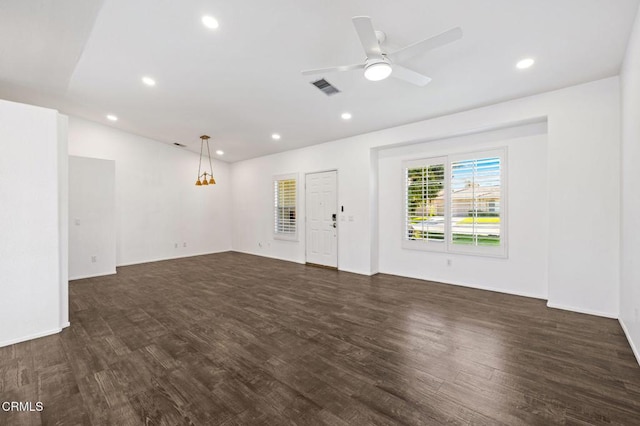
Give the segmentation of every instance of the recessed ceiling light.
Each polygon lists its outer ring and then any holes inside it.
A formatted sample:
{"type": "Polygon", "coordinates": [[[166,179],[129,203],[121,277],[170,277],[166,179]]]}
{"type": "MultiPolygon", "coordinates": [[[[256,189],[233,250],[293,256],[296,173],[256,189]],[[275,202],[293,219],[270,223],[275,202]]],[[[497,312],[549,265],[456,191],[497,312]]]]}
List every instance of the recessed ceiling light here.
{"type": "Polygon", "coordinates": [[[215,18],[211,16],[206,15],[202,17],[202,22],[205,27],[212,29],[216,29],[220,26],[218,22],[215,18]]]}
{"type": "Polygon", "coordinates": [[[107,119],[111,121],[115,121],[114,122],[118,120],[118,117],[114,115],[110,114],[106,116],[107,119]]]}
{"type": "Polygon", "coordinates": [[[155,80],[153,78],[146,76],[142,78],[142,82],[147,85],[150,86],[155,86],[156,84],[155,80]]]}
{"type": "Polygon", "coordinates": [[[218,150],[217,149],[216,154],[221,156],[224,155],[224,151],[220,150],[218,150]]]}
{"type": "Polygon", "coordinates": [[[351,113],[345,112],[341,114],[341,118],[344,120],[350,120],[352,117],[351,113]]]}
{"type": "Polygon", "coordinates": [[[281,135],[276,133],[275,133],[271,135],[272,139],[275,140],[279,140],[281,139],[281,135]]]}
{"type": "Polygon", "coordinates": [[[519,61],[516,65],[517,68],[520,69],[526,69],[532,66],[535,62],[535,60],[531,58],[527,58],[519,61]]]}

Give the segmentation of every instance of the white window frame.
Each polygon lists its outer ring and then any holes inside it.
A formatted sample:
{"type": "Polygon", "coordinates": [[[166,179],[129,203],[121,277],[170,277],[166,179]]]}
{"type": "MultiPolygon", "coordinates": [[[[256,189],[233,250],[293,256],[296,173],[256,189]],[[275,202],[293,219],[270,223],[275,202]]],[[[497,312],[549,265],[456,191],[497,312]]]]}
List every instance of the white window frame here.
{"type": "Polygon", "coordinates": [[[496,246],[478,246],[457,244],[453,244],[451,240],[452,234],[448,235],[448,252],[455,253],[506,258],[508,237],[507,232],[508,213],[507,180],[507,147],[497,149],[480,151],[460,154],[449,155],[447,177],[449,180],[447,193],[449,197],[447,211],[449,220],[447,221],[451,222],[451,185],[452,163],[477,159],[492,158],[500,158],[500,245],[496,246]]]}
{"type": "Polygon", "coordinates": [[[402,202],[402,248],[406,249],[491,257],[508,258],[508,188],[507,147],[502,148],[448,155],[444,156],[402,161],[402,189],[403,193],[402,202]],[[451,210],[451,179],[452,163],[460,161],[485,158],[496,157],[500,158],[500,246],[480,246],[453,244],[451,225],[452,221],[451,210]],[[444,242],[428,240],[408,240],[406,215],[407,195],[406,172],[408,168],[425,167],[439,164],[445,164],[444,205],[444,222],[445,238],[444,242]]]}
{"type": "Polygon", "coordinates": [[[272,184],[273,208],[272,226],[273,234],[273,238],[279,240],[294,241],[298,241],[299,229],[300,224],[299,195],[300,187],[298,175],[297,173],[291,173],[289,174],[282,174],[273,176],[272,184]],[[277,190],[278,186],[278,182],[287,180],[295,180],[295,194],[294,192],[295,200],[295,233],[283,232],[278,232],[278,221],[279,219],[277,202],[278,196],[277,190]]]}
{"type": "Polygon", "coordinates": [[[443,252],[447,251],[447,237],[449,234],[449,224],[446,219],[446,215],[448,204],[445,196],[445,207],[444,240],[440,241],[434,240],[410,240],[406,239],[407,231],[410,225],[407,221],[406,207],[407,203],[407,193],[406,170],[412,168],[420,168],[444,164],[445,181],[444,186],[446,195],[448,173],[447,162],[448,160],[446,156],[414,160],[404,161],[402,166],[403,188],[402,233],[402,248],[443,252]]]}

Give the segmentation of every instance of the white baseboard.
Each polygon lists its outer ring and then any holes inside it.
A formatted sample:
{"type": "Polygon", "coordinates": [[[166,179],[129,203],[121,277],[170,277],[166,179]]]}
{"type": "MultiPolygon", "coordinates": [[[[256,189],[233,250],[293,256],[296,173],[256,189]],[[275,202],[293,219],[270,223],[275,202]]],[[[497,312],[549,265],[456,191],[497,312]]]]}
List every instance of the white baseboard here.
{"type": "Polygon", "coordinates": [[[401,277],[433,282],[442,284],[459,286],[469,288],[512,295],[532,298],[546,300],[546,296],[526,292],[516,291],[500,288],[498,288],[473,284],[451,280],[444,281],[439,279],[435,279],[427,277],[419,276],[401,275],[380,271],[379,274],[391,275],[401,277]]]}
{"type": "Polygon", "coordinates": [[[113,275],[117,273],[115,270],[114,271],[95,274],[85,275],[70,277],[69,276],[69,281],[98,277],[103,276],[113,275]]]}
{"type": "Polygon", "coordinates": [[[38,338],[47,336],[61,332],[63,328],[57,328],[29,335],[7,340],[0,342],[0,347],[8,346],[14,344],[19,343],[38,338]]]}
{"type": "MultiPolygon", "coordinates": [[[[489,286],[475,285],[467,283],[453,281],[451,282],[443,282],[444,284],[448,284],[470,288],[481,290],[494,292],[512,295],[537,299],[546,300],[546,296],[539,295],[533,293],[494,287],[489,286]]],[[[433,282],[439,282],[438,280],[433,282]]]]}
{"type": "MultiPolygon", "coordinates": [[[[241,250],[234,249],[232,251],[244,254],[253,255],[273,259],[290,262],[303,265],[307,263],[303,259],[303,261],[289,259],[270,255],[262,253],[253,252],[241,250]]],[[[369,276],[375,275],[375,273],[367,273],[360,271],[353,270],[337,267],[338,271],[352,273],[360,275],[364,275],[369,276]]]]}
{"type": "Polygon", "coordinates": [[[567,305],[560,304],[554,303],[547,301],[547,307],[557,309],[575,312],[585,314],[593,315],[607,318],[616,319],[619,317],[612,313],[594,310],[575,307],[567,305]]]}
{"type": "Polygon", "coordinates": [[[338,270],[342,272],[352,273],[355,274],[368,276],[372,276],[378,274],[376,273],[367,273],[360,271],[343,268],[338,267],[338,270]]]}
{"type": "Polygon", "coordinates": [[[68,321],[64,323],[63,323],[61,327],[61,329],[62,329],[66,328],[70,326],[70,322],[68,321]]]}
{"type": "Polygon", "coordinates": [[[631,338],[630,334],[624,321],[620,318],[618,320],[624,332],[628,342],[637,361],[640,366],[640,352],[636,346],[631,338]]]}
{"type": "MultiPolygon", "coordinates": [[[[232,251],[244,254],[253,255],[263,257],[300,264],[304,265],[306,263],[303,259],[302,261],[289,259],[270,255],[267,254],[248,251],[234,249],[232,251]]],[[[365,273],[365,272],[337,267],[338,271],[352,273],[360,275],[364,275],[369,276],[375,275],[375,273],[365,273]]]]}
{"type": "Polygon", "coordinates": [[[263,253],[259,253],[241,250],[233,249],[234,250],[229,250],[231,251],[240,253],[245,254],[258,256],[273,259],[290,262],[300,264],[305,264],[305,262],[304,261],[300,261],[288,259],[280,257],[269,255],[263,253]]]}
{"type": "Polygon", "coordinates": [[[234,251],[230,249],[224,250],[209,252],[204,252],[184,255],[169,257],[157,258],[132,262],[123,263],[115,265],[118,267],[138,265],[141,264],[157,262],[184,258],[201,256],[206,255],[221,253],[232,251],[234,251]]]}

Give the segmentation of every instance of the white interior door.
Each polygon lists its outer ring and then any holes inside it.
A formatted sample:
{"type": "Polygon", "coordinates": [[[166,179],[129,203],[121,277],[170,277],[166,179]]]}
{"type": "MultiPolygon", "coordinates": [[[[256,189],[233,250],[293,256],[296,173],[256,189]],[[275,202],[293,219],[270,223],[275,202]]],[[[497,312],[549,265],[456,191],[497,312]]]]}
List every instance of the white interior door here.
{"type": "Polygon", "coordinates": [[[331,267],[337,267],[337,216],[338,212],[337,205],[337,171],[330,171],[326,172],[306,174],[306,189],[305,193],[306,207],[306,262],[331,267]]]}

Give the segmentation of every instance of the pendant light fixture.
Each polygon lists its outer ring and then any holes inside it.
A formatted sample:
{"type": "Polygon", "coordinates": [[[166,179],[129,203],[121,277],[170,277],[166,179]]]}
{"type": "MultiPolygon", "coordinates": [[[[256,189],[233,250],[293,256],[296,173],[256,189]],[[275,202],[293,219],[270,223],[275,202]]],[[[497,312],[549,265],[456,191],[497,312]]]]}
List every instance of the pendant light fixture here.
{"type": "Polygon", "coordinates": [[[207,135],[203,135],[200,137],[201,141],[201,148],[199,164],[198,173],[198,178],[195,184],[197,186],[207,185],[211,184],[212,185],[216,184],[215,180],[212,173],[212,166],[210,153],[209,142],[210,137],[207,135]],[[201,174],[202,166],[202,161],[205,142],[207,147],[207,155],[209,162],[210,167],[209,172],[205,171],[201,174]]]}

